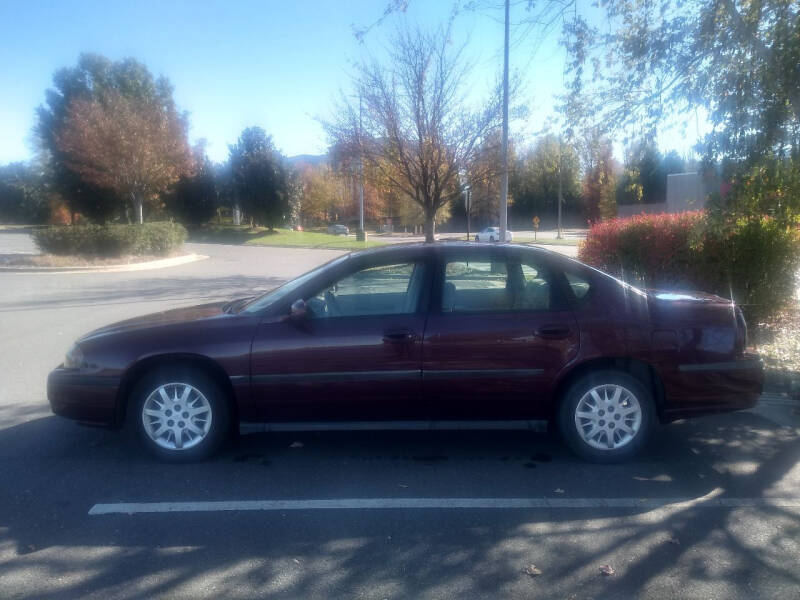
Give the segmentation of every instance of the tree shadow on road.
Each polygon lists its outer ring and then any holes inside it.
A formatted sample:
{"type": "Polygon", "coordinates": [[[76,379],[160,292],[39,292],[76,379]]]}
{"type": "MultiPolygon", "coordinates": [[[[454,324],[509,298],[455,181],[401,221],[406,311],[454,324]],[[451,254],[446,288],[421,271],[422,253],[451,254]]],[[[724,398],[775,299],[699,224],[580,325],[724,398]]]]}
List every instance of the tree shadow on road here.
{"type": "Polygon", "coordinates": [[[703,497],[762,497],[796,489],[800,442],[794,429],[776,427],[750,412],[674,424],[661,430],[652,449],[632,464],[597,466],[575,460],[551,436],[514,431],[319,432],[246,435],[209,463],[170,466],[150,461],[112,432],[79,428],[53,417],[37,419],[0,431],[0,463],[6,466],[6,484],[0,488],[0,579],[6,592],[40,598],[269,597],[283,598],[600,597],[794,597],[800,579],[796,572],[800,516],[790,509],[703,507],[703,497]],[[400,510],[252,512],[87,516],[93,502],[299,498],[386,497],[544,497],[644,497],[700,499],[690,508],[534,510],[400,510]],[[534,579],[521,571],[531,562],[543,573],[534,579]],[[597,567],[611,563],[617,574],[605,578],[597,567]]]}
{"type": "Polygon", "coordinates": [[[163,277],[110,282],[100,282],[94,286],[81,287],[73,292],[69,288],[59,290],[59,294],[51,296],[43,295],[16,302],[12,301],[0,303],[0,312],[28,311],[52,308],[69,308],[173,300],[197,301],[248,296],[264,292],[286,282],[283,278],[233,275],[231,276],[210,278],[188,277],[163,277]]]}

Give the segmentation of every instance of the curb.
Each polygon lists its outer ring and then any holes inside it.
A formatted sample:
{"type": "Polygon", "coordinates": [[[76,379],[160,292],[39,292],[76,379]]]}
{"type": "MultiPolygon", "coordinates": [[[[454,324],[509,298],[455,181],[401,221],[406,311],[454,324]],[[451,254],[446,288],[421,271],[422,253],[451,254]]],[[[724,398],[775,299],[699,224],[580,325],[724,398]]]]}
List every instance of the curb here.
{"type": "Polygon", "coordinates": [[[800,401],[800,373],[767,368],[766,367],[763,388],[763,394],[782,394],[800,401]]]}
{"type": "Polygon", "coordinates": [[[209,256],[196,254],[191,254],[145,262],[115,265],[62,267],[26,267],[0,266],[0,272],[6,272],[20,274],[68,274],[91,273],[106,273],[140,271],[158,269],[191,263],[209,258],[209,256]]]}

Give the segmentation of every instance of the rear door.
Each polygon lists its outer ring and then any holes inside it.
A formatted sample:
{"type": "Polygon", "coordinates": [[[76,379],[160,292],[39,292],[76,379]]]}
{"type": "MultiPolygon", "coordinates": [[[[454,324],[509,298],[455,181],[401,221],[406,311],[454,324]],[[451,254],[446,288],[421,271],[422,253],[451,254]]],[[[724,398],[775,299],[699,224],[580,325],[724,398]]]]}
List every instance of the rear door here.
{"type": "Polygon", "coordinates": [[[503,248],[462,248],[442,249],[437,267],[436,287],[423,344],[423,387],[430,404],[433,419],[505,419],[540,418],[545,415],[550,385],[561,368],[577,354],[579,342],[578,324],[566,304],[560,281],[543,254],[503,248]]]}

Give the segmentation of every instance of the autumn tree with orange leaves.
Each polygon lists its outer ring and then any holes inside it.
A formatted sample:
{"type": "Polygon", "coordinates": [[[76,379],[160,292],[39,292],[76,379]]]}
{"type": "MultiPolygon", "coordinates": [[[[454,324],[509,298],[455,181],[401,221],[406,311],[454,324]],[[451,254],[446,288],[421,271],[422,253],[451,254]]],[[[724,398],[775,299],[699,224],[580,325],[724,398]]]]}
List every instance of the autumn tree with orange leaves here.
{"type": "Polygon", "coordinates": [[[140,98],[135,100],[113,91],[99,98],[93,99],[76,98],[69,104],[64,125],[57,135],[56,142],[69,168],[94,185],[110,190],[132,205],[137,223],[144,223],[144,203],[155,199],[192,169],[192,154],[187,139],[187,120],[173,106],[140,98]]]}

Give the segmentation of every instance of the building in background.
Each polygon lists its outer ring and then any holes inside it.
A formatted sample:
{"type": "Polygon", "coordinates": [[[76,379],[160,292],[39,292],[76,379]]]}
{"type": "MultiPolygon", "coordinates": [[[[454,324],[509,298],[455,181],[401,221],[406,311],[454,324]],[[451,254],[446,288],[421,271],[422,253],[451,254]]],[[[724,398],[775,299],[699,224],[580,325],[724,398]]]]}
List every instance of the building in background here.
{"type": "Polygon", "coordinates": [[[640,214],[676,213],[685,211],[702,209],[705,205],[708,196],[719,188],[719,182],[714,178],[706,180],[697,172],[671,174],[667,176],[667,190],[665,202],[618,205],[618,216],[625,217],[640,214]]]}

